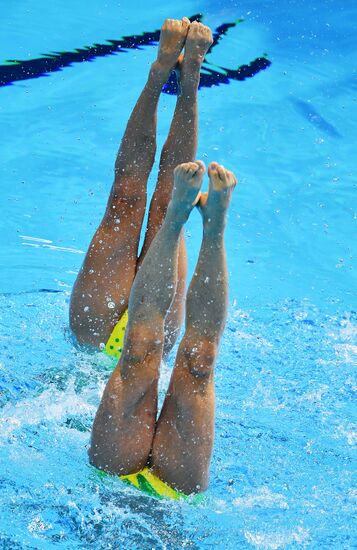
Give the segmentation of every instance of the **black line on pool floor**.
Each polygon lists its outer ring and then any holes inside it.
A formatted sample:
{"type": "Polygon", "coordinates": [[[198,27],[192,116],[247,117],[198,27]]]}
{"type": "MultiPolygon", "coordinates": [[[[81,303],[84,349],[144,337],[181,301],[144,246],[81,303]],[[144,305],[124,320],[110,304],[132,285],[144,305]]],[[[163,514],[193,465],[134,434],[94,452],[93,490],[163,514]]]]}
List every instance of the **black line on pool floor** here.
{"type": "MultiPolygon", "coordinates": [[[[92,61],[96,58],[119,53],[125,53],[131,49],[140,49],[144,46],[157,45],[160,35],[160,29],[152,32],[145,32],[141,35],[125,36],[120,40],[108,40],[106,44],[95,44],[91,46],[76,49],[71,52],[57,52],[50,54],[44,54],[42,57],[24,61],[18,60],[10,60],[6,64],[0,65],[0,87],[11,85],[15,82],[47,76],[49,73],[59,71],[75,63],[92,61]]],[[[266,57],[259,57],[248,64],[240,66],[236,69],[228,69],[220,66],[218,71],[206,61],[203,66],[205,72],[201,73],[200,87],[209,87],[223,83],[227,84],[232,80],[242,81],[253,76],[262,70],[266,69],[271,63],[266,57]]],[[[213,43],[208,52],[209,54],[230,29],[243,20],[239,20],[235,22],[222,24],[213,32],[213,43]]],[[[166,94],[177,94],[177,85],[175,73],[173,73],[163,89],[166,94]]],[[[201,21],[203,16],[199,14],[190,17],[190,21],[201,21]]]]}

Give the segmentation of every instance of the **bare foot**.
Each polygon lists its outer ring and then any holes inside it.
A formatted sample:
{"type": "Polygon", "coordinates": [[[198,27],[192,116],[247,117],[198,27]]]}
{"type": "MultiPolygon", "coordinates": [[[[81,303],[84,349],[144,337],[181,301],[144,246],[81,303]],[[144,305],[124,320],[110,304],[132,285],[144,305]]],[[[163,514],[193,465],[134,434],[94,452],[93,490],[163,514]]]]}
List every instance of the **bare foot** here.
{"type": "Polygon", "coordinates": [[[206,53],[213,41],[211,29],[199,22],[194,22],[190,24],[186,40],[184,56],[180,56],[178,63],[178,67],[180,71],[180,80],[182,88],[193,83],[198,85],[200,69],[206,53]]]}
{"type": "Polygon", "coordinates": [[[157,59],[157,63],[163,71],[165,71],[169,74],[176,64],[179,56],[184,46],[188,31],[190,26],[189,18],[185,17],[181,20],[169,19],[165,20],[161,30],[159,47],[157,59]]]}
{"type": "Polygon", "coordinates": [[[190,213],[199,200],[200,196],[200,190],[205,170],[205,164],[201,161],[195,161],[181,164],[176,167],[174,171],[174,181],[170,210],[178,221],[183,222],[187,220],[190,213]]]}
{"type": "Polygon", "coordinates": [[[233,190],[237,184],[237,180],[234,174],[222,166],[215,162],[211,162],[208,169],[209,181],[209,193],[202,193],[199,199],[198,206],[203,218],[205,230],[218,225],[224,225],[225,219],[225,215],[230,203],[233,190]]]}

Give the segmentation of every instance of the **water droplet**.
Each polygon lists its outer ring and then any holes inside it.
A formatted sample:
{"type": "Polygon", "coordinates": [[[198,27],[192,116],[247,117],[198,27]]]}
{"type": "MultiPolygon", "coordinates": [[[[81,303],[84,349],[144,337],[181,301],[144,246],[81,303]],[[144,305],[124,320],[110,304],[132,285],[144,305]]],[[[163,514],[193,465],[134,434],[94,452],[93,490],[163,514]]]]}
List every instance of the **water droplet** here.
{"type": "Polygon", "coordinates": [[[107,305],[108,305],[108,308],[113,309],[115,308],[115,303],[110,301],[109,301],[107,305]]]}

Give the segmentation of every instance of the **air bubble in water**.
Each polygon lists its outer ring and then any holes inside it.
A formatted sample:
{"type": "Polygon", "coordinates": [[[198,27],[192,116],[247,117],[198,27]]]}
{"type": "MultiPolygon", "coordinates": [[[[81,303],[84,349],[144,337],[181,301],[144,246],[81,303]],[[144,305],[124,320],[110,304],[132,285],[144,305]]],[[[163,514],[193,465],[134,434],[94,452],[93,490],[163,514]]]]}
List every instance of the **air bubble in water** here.
{"type": "Polygon", "coordinates": [[[108,305],[108,308],[113,309],[115,308],[115,303],[111,301],[109,301],[107,305],[108,305]]]}

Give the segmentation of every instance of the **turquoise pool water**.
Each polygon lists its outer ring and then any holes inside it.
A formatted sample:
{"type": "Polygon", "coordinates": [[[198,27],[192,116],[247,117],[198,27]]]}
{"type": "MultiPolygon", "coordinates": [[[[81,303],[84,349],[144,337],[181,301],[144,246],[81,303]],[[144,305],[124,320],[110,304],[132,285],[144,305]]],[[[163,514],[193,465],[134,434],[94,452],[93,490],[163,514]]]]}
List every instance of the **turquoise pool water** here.
{"type": "MultiPolygon", "coordinates": [[[[0,548],[132,548],[145,549],[208,548],[354,548],[356,541],[353,519],[357,495],[354,481],[356,430],[354,403],[357,349],[356,258],[356,174],[355,170],[356,114],[356,36],[353,32],[357,9],[353,2],[321,1],[313,2],[183,2],[170,8],[162,2],[119,4],[113,1],[77,3],[59,2],[3,6],[3,38],[0,48],[0,77],[5,78],[4,60],[22,60],[22,78],[0,87],[2,216],[0,290],[1,341],[0,384],[0,548]],[[86,453],[92,420],[112,365],[103,355],[80,352],[74,347],[67,327],[69,294],[92,234],[102,216],[112,179],[112,169],[118,143],[156,51],[153,44],[106,55],[98,55],[42,76],[34,60],[56,51],[58,66],[77,50],[158,30],[164,18],[198,14],[214,29],[241,19],[245,20],[228,29],[207,59],[205,74],[224,75],[263,57],[272,64],[242,80],[215,77],[200,90],[200,130],[199,159],[220,161],[236,172],[241,184],[235,193],[227,233],[230,280],[230,311],[217,368],[217,426],[210,487],[204,504],[160,502],[128,488],[112,477],[99,478],[88,464],[86,453]]],[[[158,145],[165,140],[175,99],[164,93],[160,104],[158,145]]],[[[191,272],[198,252],[201,231],[199,216],[194,214],[187,229],[191,272]]],[[[172,358],[163,369],[162,392],[170,376],[172,358]]]]}

